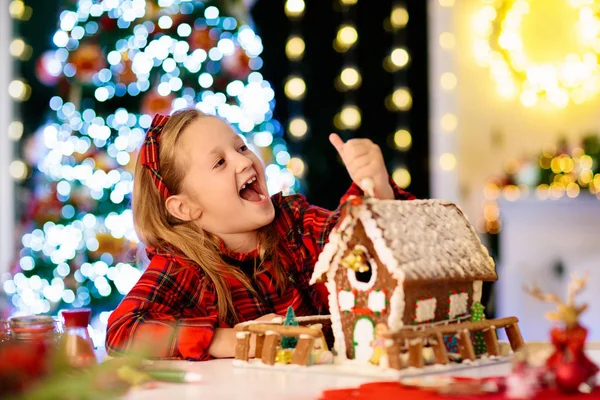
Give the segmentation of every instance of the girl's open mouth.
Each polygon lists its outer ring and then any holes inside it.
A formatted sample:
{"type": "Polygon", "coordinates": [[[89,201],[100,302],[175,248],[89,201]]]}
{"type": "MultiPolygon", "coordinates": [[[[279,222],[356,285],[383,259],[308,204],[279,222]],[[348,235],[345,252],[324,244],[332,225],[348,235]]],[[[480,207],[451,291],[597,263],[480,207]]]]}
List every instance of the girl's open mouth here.
{"type": "Polygon", "coordinates": [[[257,176],[255,175],[242,185],[241,189],[239,190],[239,194],[241,198],[247,201],[254,202],[259,202],[263,200],[267,197],[263,192],[257,180],[257,176]]]}

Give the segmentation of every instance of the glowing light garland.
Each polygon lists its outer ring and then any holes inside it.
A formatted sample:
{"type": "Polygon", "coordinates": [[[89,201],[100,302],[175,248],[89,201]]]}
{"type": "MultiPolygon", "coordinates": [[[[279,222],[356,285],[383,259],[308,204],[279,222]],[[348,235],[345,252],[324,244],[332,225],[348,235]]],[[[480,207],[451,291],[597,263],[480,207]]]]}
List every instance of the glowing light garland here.
{"type": "Polygon", "coordinates": [[[496,2],[497,7],[486,5],[476,14],[474,22],[477,38],[474,45],[475,56],[479,64],[489,67],[500,94],[507,98],[519,97],[523,105],[530,107],[540,103],[544,99],[554,106],[564,108],[571,102],[580,104],[589,99],[600,91],[600,67],[597,62],[600,51],[600,29],[599,4],[593,0],[565,0],[578,11],[579,19],[574,25],[578,30],[581,43],[586,49],[582,54],[569,53],[565,55],[564,60],[551,63],[535,63],[531,61],[524,46],[521,33],[523,20],[530,12],[530,2],[526,0],[503,0],[496,2]]]}

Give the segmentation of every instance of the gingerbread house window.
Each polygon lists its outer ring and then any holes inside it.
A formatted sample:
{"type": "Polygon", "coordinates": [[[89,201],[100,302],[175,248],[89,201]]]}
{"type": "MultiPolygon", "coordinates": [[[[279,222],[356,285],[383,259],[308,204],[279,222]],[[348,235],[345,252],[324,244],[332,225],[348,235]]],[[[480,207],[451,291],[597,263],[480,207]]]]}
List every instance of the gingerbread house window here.
{"type": "Polygon", "coordinates": [[[381,290],[374,290],[369,293],[368,302],[368,308],[376,313],[380,313],[386,311],[386,301],[385,292],[381,290]]]}
{"type": "Polygon", "coordinates": [[[415,322],[420,323],[430,321],[435,318],[435,313],[437,305],[437,301],[436,298],[431,298],[427,299],[417,300],[416,304],[415,317],[415,322]]]}
{"type": "Polygon", "coordinates": [[[348,268],[347,277],[352,288],[362,291],[367,291],[373,288],[377,277],[377,265],[374,259],[370,255],[367,249],[363,245],[358,245],[353,248],[350,256],[346,257],[343,263],[345,262],[348,268]]]}
{"type": "Polygon", "coordinates": [[[340,310],[341,311],[350,311],[354,308],[355,304],[355,296],[353,292],[348,290],[341,290],[338,295],[338,299],[340,310]]]}
{"type": "Polygon", "coordinates": [[[449,309],[448,316],[451,320],[456,317],[467,313],[468,293],[464,292],[459,293],[451,294],[449,298],[449,309]]]}

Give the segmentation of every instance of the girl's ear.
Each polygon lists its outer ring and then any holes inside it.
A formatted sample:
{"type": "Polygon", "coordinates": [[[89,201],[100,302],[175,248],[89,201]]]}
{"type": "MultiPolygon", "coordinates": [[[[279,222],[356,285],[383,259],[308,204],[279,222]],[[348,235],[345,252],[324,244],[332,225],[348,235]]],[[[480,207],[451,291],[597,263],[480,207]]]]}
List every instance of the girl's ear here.
{"type": "Polygon", "coordinates": [[[180,194],[168,197],[166,201],[165,200],[165,205],[169,213],[175,217],[183,221],[189,222],[198,219],[202,214],[202,209],[198,206],[192,203],[187,196],[180,194]]]}

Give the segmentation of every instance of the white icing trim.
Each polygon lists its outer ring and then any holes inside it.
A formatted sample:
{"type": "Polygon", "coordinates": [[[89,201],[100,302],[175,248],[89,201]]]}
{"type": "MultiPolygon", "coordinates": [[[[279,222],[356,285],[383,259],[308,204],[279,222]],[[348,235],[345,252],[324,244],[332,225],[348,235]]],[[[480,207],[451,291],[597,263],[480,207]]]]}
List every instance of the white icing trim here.
{"type": "Polygon", "coordinates": [[[388,327],[392,330],[400,329],[403,325],[403,317],[405,305],[403,285],[404,279],[404,272],[398,266],[398,262],[387,245],[382,232],[377,223],[373,218],[372,214],[366,207],[362,207],[361,211],[358,216],[365,230],[366,235],[371,241],[375,251],[382,263],[396,280],[397,284],[390,298],[388,323],[388,327]]]}
{"type": "Polygon", "coordinates": [[[460,292],[462,293],[451,294],[449,298],[449,319],[453,319],[456,317],[467,313],[468,303],[468,293],[464,292],[460,292]]]}
{"type": "Polygon", "coordinates": [[[478,280],[473,282],[473,303],[475,302],[479,302],[481,301],[482,293],[482,281],[478,280]]]}
{"type": "Polygon", "coordinates": [[[356,299],[354,294],[352,291],[344,290],[340,290],[338,294],[338,299],[340,311],[352,311],[352,310],[355,306],[356,299]]]}
{"type": "Polygon", "coordinates": [[[422,322],[429,321],[435,319],[435,313],[437,306],[437,298],[429,298],[425,300],[418,300],[416,304],[415,317],[415,321],[419,323],[422,322]]]}
{"type": "Polygon", "coordinates": [[[241,339],[243,339],[250,335],[250,332],[246,332],[248,331],[244,332],[236,332],[236,338],[241,339]]]}
{"type": "Polygon", "coordinates": [[[265,335],[279,335],[280,337],[280,333],[277,332],[272,330],[269,330],[265,332],[265,335]]]}
{"type": "Polygon", "coordinates": [[[338,303],[337,300],[337,286],[334,280],[329,279],[325,284],[329,293],[328,299],[330,307],[332,329],[334,336],[334,348],[339,358],[343,360],[347,359],[346,352],[345,338],[342,327],[338,303]]]}
{"type": "Polygon", "coordinates": [[[308,339],[315,338],[312,335],[304,334],[300,334],[299,337],[301,339],[308,339]]]}
{"type": "Polygon", "coordinates": [[[355,245],[354,249],[358,248],[364,252],[367,256],[370,264],[371,272],[371,276],[369,282],[362,282],[357,280],[355,271],[351,269],[347,269],[347,278],[351,286],[356,289],[362,291],[367,291],[372,289],[377,279],[377,275],[378,269],[377,265],[374,259],[370,255],[368,251],[365,246],[359,245],[355,245]]]}
{"type": "Polygon", "coordinates": [[[379,312],[379,313],[383,312],[387,309],[386,300],[386,295],[385,291],[381,290],[373,290],[369,292],[368,301],[368,308],[374,312],[379,312]]]}

